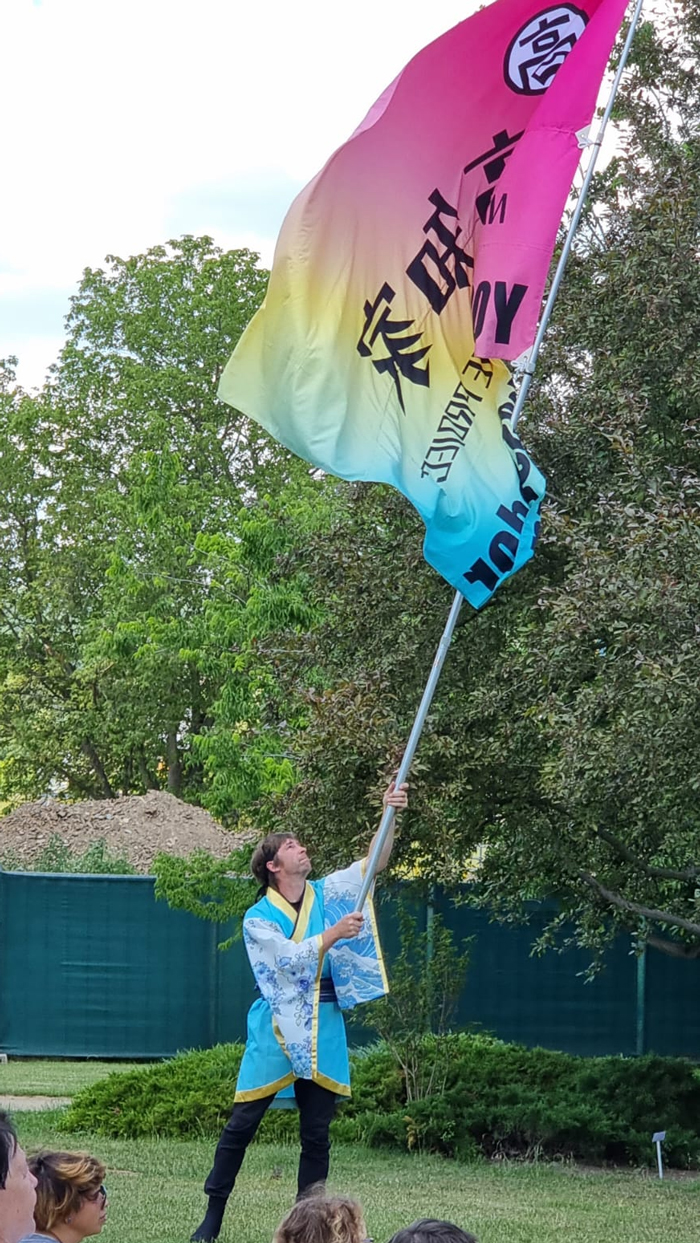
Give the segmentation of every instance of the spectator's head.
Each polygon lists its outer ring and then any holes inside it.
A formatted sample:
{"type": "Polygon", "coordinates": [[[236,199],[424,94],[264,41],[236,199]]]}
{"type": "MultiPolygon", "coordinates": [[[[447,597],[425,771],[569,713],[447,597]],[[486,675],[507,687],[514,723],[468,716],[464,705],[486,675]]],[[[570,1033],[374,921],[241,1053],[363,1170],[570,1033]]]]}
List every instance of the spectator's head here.
{"type": "Polygon", "coordinates": [[[475,1236],[464,1231],[454,1224],[446,1221],[434,1219],[419,1219],[394,1234],[389,1243],[477,1243],[475,1236]]]}
{"type": "Polygon", "coordinates": [[[56,1228],[69,1227],[74,1243],[101,1232],[106,1218],[107,1194],[103,1184],[105,1166],[96,1158],[84,1153],[41,1151],[29,1158],[29,1166],[37,1181],[35,1217],[37,1231],[56,1233],[56,1228]]]}
{"type": "Polygon", "coordinates": [[[0,1243],[17,1243],[34,1229],[34,1212],[36,1179],[29,1170],[25,1153],[18,1144],[13,1126],[5,1113],[0,1112],[0,1243]]]}
{"type": "Polygon", "coordinates": [[[366,1230],[362,1209],[358,1203],[346,1197],[325,1195],[322,1191],[317,1192],[312,1188],[290,1211],[283,1219],[274,1234],[273,1243],[370,1243],[365,1240],[366,1230]]]}

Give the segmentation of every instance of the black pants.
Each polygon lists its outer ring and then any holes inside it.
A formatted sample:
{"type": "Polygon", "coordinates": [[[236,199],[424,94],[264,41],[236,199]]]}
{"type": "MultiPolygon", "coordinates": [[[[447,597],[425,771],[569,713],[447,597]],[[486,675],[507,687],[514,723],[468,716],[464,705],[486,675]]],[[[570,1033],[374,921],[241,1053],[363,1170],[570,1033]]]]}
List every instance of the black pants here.
{"type": "MultiPolygon", "coordinates": [[[[329,1129],[335,1110],[335,1094],[310,1080],[298,1079],[293,1084],[299,1112],[301,1151],[298,1172],[298,1195],[315,1182],[325,1181],[328,1173],[330,1148],[329,1129]]],[[[208,1196],[226,1199],[231,1193],[248,1145],[252,1140],[265,1113],[274,1098],[274,1094],[259,1099],[234,1104],[232,1114],[222,1133],[216,1150],[213,1167],[205,1182],[204,1189],[208,1196]]]]}

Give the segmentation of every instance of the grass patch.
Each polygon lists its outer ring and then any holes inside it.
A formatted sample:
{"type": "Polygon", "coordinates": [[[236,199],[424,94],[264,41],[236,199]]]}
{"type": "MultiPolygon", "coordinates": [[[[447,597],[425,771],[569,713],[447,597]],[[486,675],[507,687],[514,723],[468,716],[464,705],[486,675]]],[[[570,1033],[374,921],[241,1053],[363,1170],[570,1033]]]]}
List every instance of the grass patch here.
{"type": "Polygon", "coordinates": [[[72,1096],[80,1090],[106,1077],[113,1072],[133,1069],[135,1063],[91,1061],[62,1061],[38,1059],[29,1059],[23,1061],[11,1060],[6,1064],[0,1064],[0,1095],[23,1095],[72,1096]]]}
{"type": "MultiPolygon", "coordinates": [[[[586,1173],[566,1165],[473,1164],[466,1166],[443,1158],[405,1155],[353,1145],[336,1145],[332,1158],[332,1188],[358,1196],[365,1208],[369,1235],[383,1243],[400,1227],[420,1216],[445,1217],[476,1233],[481,1243],[560,1243],[568,1238],[580,1243],[638,1243],[664,1238],[669,1243],[697,1243],[700,1208],[700,1177],[670,1178],[661,1183],[649,1172],[586,1173]]],[[[89,1149],[107,1162],[110,1203],[109,1220],[104,1238],[126,1243],[185,1243],[204,1210],[202,1183],[213,1157],[213,1140],[112,1140],[87,1134],[67,1135],[61,1131],[60,1112],[15,1115],[22,1144],[31,1149],[42,1145],[89,1149]]],[[[221,1243],[269,1243],[275,1226],[294,1199],[298,1149],[294,1145],[260,1144],[250,1148],[225,1220],[221,1243]]]]}

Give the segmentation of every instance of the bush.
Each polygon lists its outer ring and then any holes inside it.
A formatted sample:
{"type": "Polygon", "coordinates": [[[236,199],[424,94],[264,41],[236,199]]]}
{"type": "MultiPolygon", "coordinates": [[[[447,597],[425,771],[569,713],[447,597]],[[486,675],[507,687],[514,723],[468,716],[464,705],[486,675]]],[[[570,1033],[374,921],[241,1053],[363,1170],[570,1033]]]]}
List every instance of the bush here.
{"type": "Polygon", "coordinates": [[[243,1049],[243,1045],[220,1045],[209,1050],[184,1053],[167,1062],[112,1074],[78,1093],[64,1116],[67,1130],[88,1130],[102,1135],[120,1138],[135,1138],[156,1135],[172,1137],[191,1135],[212,1134],[219,1130],[230,1113],[243,1049]]]}
{"type": "Polygon", "coordinates": [[[21,860],[17,854],[11,850],[5,853],[0,861],[0,867],[8,871],[28,871],[54,873],[127,875],[136,874],[137,870],[124,855],[111,851],[104,838],[99,838],[86,847],[83,852],[73,851],[59,834],[53,833],[46,844],[31,861],[21,860]]]}
{"type": "MultiPolygon", "coordinates": [[[[353,1096],[340,1110],[330,1132],[335,1140],[434,1152],[465,1161],[481,1157],[568,1157],[585,1161],[648,1164],[652,1158],[651,1132],[663,1127],[667,1133],[664,1153],[667,1164],[685,1167],[700,1161],[700,1081],[689,1061],[650,1055],[636,1059],[612,1057],[587,1059],[553,1051],[506,1044],[487,1035],[463,1033],[424,1037],[420,1054],[428,1066],[435,1059],[448,1068],[442,1094],[408,1102],[405,1081],[388,1047],[381,1044],[351,1054],[353,1096]]],[[[230,1112],[243,1046],[226,1045],[205,1051],[182,1054],[170,1062],[113,1075],[79,1093],[66,1116],[66,1127],[118,1137],[217,1134],[230,1112]]],[[[298,1134],[294,1111],[269,1110],[259,1131],[260,1139],[292,1139],[298,1134]]]]}
{"type": "Polygon", "coordinates": [[[439,915],[434,914],[429,930],[419,932],[414,913],[405,900],[400,899],[397,909],[401,950],[393,961],[391,990],[387,996],[363,1006],[359,1016],[362,1025],[373,1030],[388,1048],[403,1077],[407,1103],[442,1094],[448,1073],[447,1057],[438,1056],[446,1047],[442,1041],[432,1046],[432,1056],[427,1060],[423,1054],[425,1038],[432,1033],[442,1037],[449,1031],[463,987],[469,959],[468,942],[463,939],[458,943],[439,915]]]}

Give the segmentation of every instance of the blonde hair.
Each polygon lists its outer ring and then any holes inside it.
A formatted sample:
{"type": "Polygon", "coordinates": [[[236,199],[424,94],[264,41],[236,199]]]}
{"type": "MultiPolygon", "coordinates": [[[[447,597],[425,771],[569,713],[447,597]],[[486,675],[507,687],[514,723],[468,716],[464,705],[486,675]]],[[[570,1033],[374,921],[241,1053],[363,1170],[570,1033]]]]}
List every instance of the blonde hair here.
{"type": "Polygon", "coordinates": [[[313,1191],[296,1203],[283,1219],[274,1234],[273,1243],[363,1243],[365,1227],[362,1209],[357,1202],[349,1198],[315,1193],[313,1191]]]}
{"type": "Polygon", "coordinates": [[[97,1192],[104,1179],[106,1168],[98,1159],[86,1153],[75,1153],[43,1150],[28,1158],[28,1166],[37,1180],[36,1193],[35,1222],[38,1232],[52,1230],[55,1224],[66,1220],[68,1216],[78,1211],[84,1198],[97,1192]]]}

